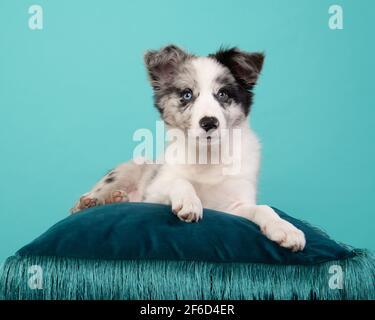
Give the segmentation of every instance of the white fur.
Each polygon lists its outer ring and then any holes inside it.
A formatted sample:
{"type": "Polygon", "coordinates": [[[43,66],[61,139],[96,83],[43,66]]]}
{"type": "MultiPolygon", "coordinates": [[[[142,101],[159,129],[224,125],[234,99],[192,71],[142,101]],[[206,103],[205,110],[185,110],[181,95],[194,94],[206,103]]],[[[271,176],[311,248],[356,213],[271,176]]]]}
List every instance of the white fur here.
{"type": "MultiPolygon", "coordinates": [[[[215,80],[223,71],[223,66],[213,60],[206,57],[199,57],[194,59],[192,63],[194,69],[197,76],[196,80],[200,89],[200,94],[195,103],[192,112],[191,129],[197,132],[199,136],[203,136],[207,133],[199,126],[199,120],[205,116],[215,116],[219,121],[221,129],[227,129],[227,124],[222,109],[218,102],[213,97],[212,93],[221,88],[215,88],[215,80]]],[[[219,131],[214,131],[213,138],[217,137],[219,131]]]]}

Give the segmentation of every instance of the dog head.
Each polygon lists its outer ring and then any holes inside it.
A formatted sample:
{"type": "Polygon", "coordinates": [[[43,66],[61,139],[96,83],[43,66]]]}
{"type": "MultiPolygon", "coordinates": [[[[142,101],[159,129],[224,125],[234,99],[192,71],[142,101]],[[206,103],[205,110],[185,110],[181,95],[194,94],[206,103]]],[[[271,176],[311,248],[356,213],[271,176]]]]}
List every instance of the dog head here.
{"type": "Polygon", "coordinates": [[[154,92],[155,105],[159,110],[164,121],[169,128],[176,128],[192,132],[195,137],[214,139],[220,137],[221,130],[238,127],[248,116],[252,102],[253,95],[252,90],[259,76],[263,63],[264,55],[260,53],[249,53],[241,51],[237,48],[223,49],[206,57],[192,55],[173,45],[171,45],[156,51],[148,51],[145,55],[145,62],[154,92]]]}

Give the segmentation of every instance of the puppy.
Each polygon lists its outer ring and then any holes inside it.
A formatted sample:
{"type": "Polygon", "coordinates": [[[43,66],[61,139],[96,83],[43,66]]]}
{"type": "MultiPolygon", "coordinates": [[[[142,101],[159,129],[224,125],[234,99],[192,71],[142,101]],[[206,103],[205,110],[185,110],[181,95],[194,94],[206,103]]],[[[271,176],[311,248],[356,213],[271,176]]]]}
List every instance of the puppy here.
{"type": "Polygon", "coordinates": [[[164,155],[178,153],[177,157],[172,157],[160,164],[141,163],[137,160],[122,164],[112,170],[97,183],[92,190],[82,196],[71,211],[74,213],[87,208],[108,203],[132,201],[159,203],[171,205],[173,213],[184,222],[196,222],[202,219],[203,207],[222,211],[243,217],[257,224],[264,235],[281,246],[296,251],[303,250],[305,245],[304,233],[290,223],[280,218],[272,208],[266,205],[257,205],[256,200],[257,177],[260,161],[260,145],[247,120],[252,103],[253,89],[261,71],[264,59],[264,54],[243,52],[236,48],[222,49],[208,56],[195,56],[173,45],[158,50],[147,52],[144,58],[150,81],[154,91],[155,105],[159,111],[168,132],[179,131],[182,138],[168,144],[164,155]],[[225,155],[221,150],[230,150],[238,158],[225,155]],[[195,160],[201,156],[208,161],[187,161],[188,158],[195,160]]]}

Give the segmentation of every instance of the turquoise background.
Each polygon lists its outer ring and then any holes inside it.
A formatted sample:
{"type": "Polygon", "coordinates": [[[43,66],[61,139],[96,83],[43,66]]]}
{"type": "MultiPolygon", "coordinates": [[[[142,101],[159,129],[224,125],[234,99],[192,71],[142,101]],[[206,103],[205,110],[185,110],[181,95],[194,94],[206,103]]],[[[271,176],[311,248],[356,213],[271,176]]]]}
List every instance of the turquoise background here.
{"type": "Polygon", "coordinates": [[[136,143],[132,141],[133,132],[139,128],[154,128],[158,115],[152,104],[152,93],[146,77],[142,56],[146,49],[159,47],[168,43],[175,43],[197,54],[209,54],[223,44],[236,45],[243,49],[265,51],[267,56],[250,121],[263,143],[263,159],[259,190],[259,202],[270,204],[321,227],[336,239],[357,247],[375,248],[374,230],[375,218],[372,202],[375,188],[374,120],[375,116],[374,90],[375,54],[373,31],[374,1],[275,0],[211,1],[194,0],[184,1],[40,1],[0,0],[0,261],[37,236],[57,221],[65,217],[76,198],[90,187],[104,173],[115,165],[130,158],[136,143]],[[35,3],[44,6],[44,30],[34,32],[28,28],[28,7],[35,3]],[[341,4],[344,10],[344,30],[329,30],[328,24],[330,4],[341,4]]]}

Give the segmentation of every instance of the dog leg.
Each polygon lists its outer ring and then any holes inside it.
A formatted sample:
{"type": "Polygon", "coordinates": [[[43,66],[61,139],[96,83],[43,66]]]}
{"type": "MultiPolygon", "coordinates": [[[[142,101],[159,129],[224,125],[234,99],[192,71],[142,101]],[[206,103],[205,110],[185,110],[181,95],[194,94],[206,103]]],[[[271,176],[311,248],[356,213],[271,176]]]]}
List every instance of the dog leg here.
{"type": "Polygon", "coordinates": [[[292,250],[293,251],[300,251],[304,249],[306,242],[304,233],[289,222],[283,219],[270,207],[266,205],[245,205],[241,206],[238,206],[229,212],[244,217],[257,224],[264,235],[271,240],[277,243],[281,246],[292,250]]]}
{"type": "Polygon", "coordinates": [[[176,214],[179,219],[186,222],[196,222],[203,218],[203,209],[201,201],[198,197],[192,184],[185,179],[176,179],[172,180],[168,179],[163,179],[162,177],[156,180],[158,181],[148,188],[145,202],[171,204],[173,213],[176,214]]]}
{"type": "Polygon", "coordinates": [[[128,202],[129,198],[124,190],[115,190],[105,197],[103,194],[93,192],[89,192],[81,196],[79,200],[75,205],[70,211],[72,213],[76,213],[82,210],[98,206],[105,204],[108,204],[120,202],[128,202]]]}
{"type": "Polygon", "coordinates": [[[203,218],[203,209],[202,204],[195,191],[191,183],[184,179],[178,179],[174,181],[169,194],[170,199],[173,213],[176,214],[179,219],[186,222],[196,222],[203,218]]]}
{"type": "Polygon", "coordinates": [[[92,189],[92,190],[82,195],[75,205],[71,210],[71,213],[75,213],[85,209],[101,205],[118,202],[141,201],[141,196],[138,189],[140,180],[145,167],[144,165],[138,165],[131,161],[120,165],[112,170],[99,181],[92,189]]]}

